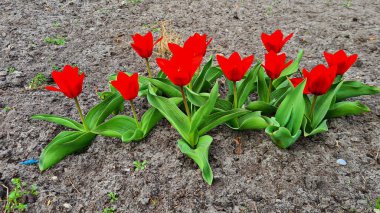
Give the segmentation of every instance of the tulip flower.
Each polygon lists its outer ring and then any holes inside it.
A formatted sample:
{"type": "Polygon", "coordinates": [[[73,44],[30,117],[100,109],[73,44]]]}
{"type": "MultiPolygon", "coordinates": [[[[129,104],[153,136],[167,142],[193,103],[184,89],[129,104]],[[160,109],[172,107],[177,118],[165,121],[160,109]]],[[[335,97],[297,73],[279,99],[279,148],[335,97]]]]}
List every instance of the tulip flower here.
{"type": "Polygon", "coordinates": [[[290,34],[284,38],[284,36],[281,30],[276,30],[275,32],[269,35],[269,34],[262,33],[261,38],[263,44],[267,51],[269,52],[273,51],[273,52],[277,53],[281,52],[281,50],[285,44],[293,35],[293,33],[290,34]]]}
{"type": "Polygon", "coordinates": [[[143,36],[137,33],[136,34],[132,36],[132,38],[134,42],[132,43],[131,44],[132,48],[136,51],[138,55],[145,59],[149,77],[150,77],[151,79],[152,75],[148,58],[152,55],[154,45],[155,45],[162,40],[162,37],[161,37],[154,42],[152,32],[149,32],[143,36]]]}
{"type": "Polygon", "coordinates": [[[241,80],[244,76],[248,70],[252,63],[254,59],[254,58],[253,54],[243,59],[242,60],[238,52],[233,52],[229,58],[225,58],[224,56],[218,55],[216,57],[221,69],[226,77],[228,79],[233,82],[234,88],[233,86],[234,94],[234,103],[235,109],[237,106],[237,95],[236,82],[241,80]]]}
{"type": "Polygon", "coordinates": [[[200,35],[199,33],[195,33],[194,35],[189,37],[185,42],[184,44],[184,48],[189,48],[193,50],[194,55],[204,57],[205,53],[206,55],[207,46],[211,43],[212,39],[211,37],[207,42],[207,36],[206,34],[200,35]]]}
{"type": "MultiPolygon", "coordinates": [[[[192,36],[191,36],[187,39],[182,47],[177,44],[172,43],[168,43],[168,46],[173,55],[181,55],[177,53],[180,52],[185,52],[189,54],[194,57],[195,57],[199,56],[203,58],[206,53],[207,47],[211,42],[212,38],[207,41],[207,35],[205,34],[201,35],[198,33],[196,33],[192,36]]],[[[200,71],[200,66],[198,66],[198,74],[200,71]]],[[[199,65],[200,65],[202,61],[203,60],[199,61],[199,65]]],[[[191,87],[191,81],[190,83],[190,89],[191,87]]]]}
{"type": "Polygon", "coordinates": [[[324,56],[327,62],[330,67],[335,66],[337,66],[337,75],[343,75],[355,62],[357,60],[358,56],[359,55],[355,54],[348,56],[347,55],[344,50],[340,50],[333,54],[326,52],[324,52],[324,56]]]}
{"type": "Polygon", "coordinates": [[[45,89],[50,91],[61,92],[67,97],[73,99],[74,99],[77,108],[84,127],[87,131],[88,129],[84,121],[84,117],[77,98],[80,94],[82,92],[83,82],[85,76],[84,72],[80,73],[78,67],[73,67],[69,65],[65,65],[62,71],[63,72],[55,71],[55,69],[52,73],[52,77],[55,83],[57,84],[58,88],[53,86],[46,86],[45,89]]]}
{"type": "Polygon", "coordinates": [[[112,86],[114,86],[119,92],[123,97],[126,100],[130,102],[134,118],[136,122],[137,126],[139,126],[139,121],[137,115],[135,106],[133,102],[133,98],[134,100],[138,95],[139,90],[138,75],[139,74],[135,73],[130,76],[129,76],[125,73],[121,71],[119,71],[116,80],[111,81],[112,86]]]}
{"type": "Polygon", "coordinates": [[[270,78],[269,89],[267,101],[269,102],[270,100],[270,95],[272,88],[272,82],[279,77],[284,69],[289,66],[292,62],[292,60],[286,62],[286,55],[285,53],[279,54],[274,53],[276,52],[271,51],[265,54],[265,64],[262,64],[267,74],[270,78]]]}
{"type": "Polygon", "coordinates": [[[182,49],[181,51],[175,52],[170,60],[162,58],[157,58],[156,60],[157,64],[161,69],[167,76],[172,83],[180,87],[183,98],[184,105],[185,105],[186,112],[190,120],[191,117],[184,91],[183,87],[190,83],[197,69],[201,62],[202,58],[201,56],[194,56],[189,49],[182,49]]]}
{"type": "MultiPolygon", "coordinates": [[[[317,97],[318,96],[325,94],[330,88],[333,83],[336,76],[337,70],[337,66],[329,67],[327,68],[324,64],[320,64],[316,66],[309,72],[305,69],[302,70],[303,75],[307,80],[305,88],[303,92],[305,94],[312,94],[314,95],[311,108],[310,115],[311,116],[314,110],[317,97]]],[[[303,79],[301,78],[294,78],[291,81],[295,88],[301,81],[302,83],[303,79]]]]}

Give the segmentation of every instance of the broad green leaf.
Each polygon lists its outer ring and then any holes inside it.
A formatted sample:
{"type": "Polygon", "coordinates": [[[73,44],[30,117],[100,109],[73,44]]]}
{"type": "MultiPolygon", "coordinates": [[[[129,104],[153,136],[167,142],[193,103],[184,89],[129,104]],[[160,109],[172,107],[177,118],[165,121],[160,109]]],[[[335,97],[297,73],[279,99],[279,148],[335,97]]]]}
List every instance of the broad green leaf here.
{"type": "Polygon", "coordinates": [[[218,97],[219,93],[218,92],[219,88],[218,83],[216,83],[213,88],[211,92],[210,96],[207,102],[203,105],[196,111],[192,117],[191,123],[190,134],[192,134],[196,131],[198,131],[198,128],[201,123],[205,120],[214,109],[214,106],[218,97]]]}
{"type": "Polygon", "coordinates": [[[243,105],[247,100],[250,94],[253,92],[254,86],[257,80],[257,74],[261,66],[260,63],[257,63],[253,68],[251,71],[250,69],[246,76],[242,81],[241,79],[241,84],[237,87],[238,99],[238,108],[241,108],[243,105]]]}
{"type": "Polygon", "coordinates": [[[161,113],[173,126],[186,141],[189,141],[190,122],[188,118],[177,106],[174,102],[167,98],[155,95],[150,92],[147,97],[150,104],[161,112],[161,113]]]}
{"type": "Polygon", "coordinates": [[[269,90],[267,82],[267,80],[265,80],[269,77],[266,77],[264,69],[261,65],[258,71],[258,76],[257,87],[259,99],[261,101],[265,101],[266,103],[268,96],[269,90]]]}
{"type": "Polygon", "coordinates": [[[193,85],[193,91],[197,92],[197,93],[201,92],[202,87],[203,89],[204,84],[206,81],[205,77],[207,72],[210,68],[212,64],[213,59],[212,55],[209,60],[204,66],[202,70],[196,78],[193,85]]]}
{"type": "Polygon", "coordinates": [[[334,88],[332,88],[325,94],[321,96],[318,96],[317,100],[316,101],[315,107],[312,118],[311,127],[314,128],[316,127],[324,120],[327,113],[331,105],[333,104],[336,93],[340,88],[343,82],[341,82],[334,88]]]}
{"type": "Polygon", "coordinates": [[[98,104],[89,111],[86,116],[85,121],[91,131],[92,130],[97,126],[103,122],[106,118],[122,104],[124,100],[122,96],[119,94],[115,94],[105,99],[105,100],[98,104]]]}
{"type": "Polygon", "coordinates": [[[143,139],[145,137],[144,132],[139,129],[135,129],[134,131],[132,130],[127,131],[123,134],[121,138],[123,142],[128,143],[134,141],[139,141],[143,139]]]}
{"type": "Polygon", "coordinates": [[[265,130],[265,131],[270,137],[273,143],[277,146],[283,149],[285,149],[289,147],[294,144],[301,134],[302,132],[303,131],[299,130],[294,134],[293,134],[285,127],[279,127],[275,126],[271,125],[273,126],[268,126],[265,130]]]}
{"type": "Polygon", "coordinates": [[[239,125],[238,130],[249,130],[264,129],[269,125],[271,124],[270,119],[264,116],[263,115],[262,117],[260,112],[252,112],[250,113],[245,115],[239,118],[238,123],[239,121],[239,125]]]}
{"type": "Polygon", "coordinates": [[[170,82],[170,80],[166,79],[160,79],[146,78],[147,82],[148,81],[169,97],[182,97],[182,95],[179,88],[170,82]]]}
{"type": "Polygon", "coordinates": [[[83,125],[79,123],[76,121],[63,117],[54,115],[44,114],[38,114],[32,116],[32,119],[41,120],[47,121],[62,125],[73,129],[81,131],[85,131],[83,125]]]}
{"type": "Polygon", "coordinates": [[[332,106],[327,113],[326,118],[330,118],[346,116],[351,115],[358,115],[370,111],[370,109],[359,101],[352,102],[346,101],[342,102],[335,103],[333,106],[332,104],[332,106]]]}
{"type": "MultiPolygon", "coordinates": [[[[223,75],[223,73],[219,67],[211,67],[206,73],[205,78],[207,82],[214,83],[217,79],[223,75]]],[[[201,90],[201,92],[205,92],[205,90],[201,90]]]]}
{"type": "Polygon", "coordinates": [[[109,137],[114,137],[121,138],[123,134],[127,131],[133,131],[137,128],[136,123],[136,121],[132,118],[128,116],[122,115],[117,115],[98,126],[92,131],[93,133],[109,137]]]}
{"type": "MultiPolygon", "coordinates": [[[[195,106],[199,107],[205,104],[211,95],[208,93],[196,93],[185,87],[186,95],[187,98],[190,103],[195,106]]],[[[226,100],[225,100],[218,98],[215,104],[215,108],[223,110],[230,110],[232,107],[232,103],[226,100]]]]}
{"type": "Polygon", "coordinates": [[[336,100],[339,101],[345,100],[345,99],[358,96],[365,95],[379,94],[380,92],[380,88],[379,88],[375,86],[369,86],[363,83],[356,81],[343,81],[343,83],[338,91],[337,90],[336,96],[336,100]]]}
{"type": "Polygon", "coordinates": [[[290,92],[293,87],[285,86],[287,87],[279,87],[271,93],[271,104],[274,106],[279,106],[284,99],[285,99],[286,95],[290,92]]]}
{"type": "Polygon", "coordinates": [[[150,108],[144,113],[141,119],[141,130],[143,131],[144,135],[148,134],[151,130],[163,117],[161,113],[155,108],[150,108]]]}
{"type": "Polygon", "coordinates": [[[87,148],[92,142],[96,136],[96,134],[88,132],[70,131],[64,131],[60,133],[45,147],[40,156],[39,167],[41,171],[43,171],[55,165],[65,158],[65,157],[74,153],[80,152],[87,148]]]}
{"type": "Polygon", "coordinates": [[[304,120],[302,125],[303,127],[304,136],[307,137],[318,134],[323,132],[327,132],[328,131],[327,120],[323,120],[319,125],[319,126],[315,128],[311,128],[310,126],[310,122],[307,117],[304,117],[304,120]]]}
{"type": "Polygon", "coordinates": [[[284,100],[280,105],[276,113],[275,117],[281,127],[286,127],[288,131],[289,130],[292,135],[295,135],[300,129],[305,111],[305,103],[303,97],[303,92],[306,82],[305,80],[295,88],[290,92],[289,92],[284,100]]]}
{"type": "Polygon", "coordinates": [[[207,132],[224,123],[235,118],[237,118],[246,114],[250,112],[250,111],[244,109],[238,108],[237,109],[233,109],[231,110],[214,113],[208,116],[199,127],[199,135],[203,135],[207,133],[207,132]]]}
{"type": "Polygon", "coordinates": [[[205,181],[210,185],[212,184],[213,178],[213,173],[210,165],[208,160],[209,148],[212,142],[212,137],[206,135],[199,138],[197,146],[195,149],[192,148],[183,140],[182,139],[178,141],[178,146],[181,152],[185,154],[189,157],[194,160],[194,162],[198,165],[202,172],[202,176],[205,181]]]}
{"type": "Polygon", "coordinates": [[[265,115],[272,115],[276,113],[277,108],[266,102],[262,101],[252,101],[254,102],[250,102],[245,108],[251,111],[260,111],[265,115]]]}

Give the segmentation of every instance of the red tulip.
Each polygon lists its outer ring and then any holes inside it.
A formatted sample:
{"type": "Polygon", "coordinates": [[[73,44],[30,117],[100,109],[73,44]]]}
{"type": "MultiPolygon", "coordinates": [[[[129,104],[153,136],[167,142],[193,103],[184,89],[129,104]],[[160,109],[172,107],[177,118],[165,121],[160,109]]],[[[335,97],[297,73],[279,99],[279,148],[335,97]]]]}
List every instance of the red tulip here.
{"type": "Polygon", "coordinates": [[[207,36],[206,34],[200,35],[199,33],[195,33],[194,35],[189,37],[185,42],[184,44],[184,48],[189,48],[193,50],[194,55],[203,57],[205,55],[207,48],[207,46],[211,43],[212,39],[211,37],[208,42],[207,40],[207,36]]]}
{"type": "Polygon", "coordinates": [[[324,56],[327,62],[330,67],[335,66],[337,66],[337,75],[342,75],[354,64],[358,57],[357,53],[350,56],[347,56],[345,52],[342,50],[340,50],[333,54],[326,52],[324,52],[324,56]]]}
{"type": "Polygon", "coordinates": [[[156,59],[157,64],[161,69],[168,77],[174,85],[181,86],[181,87],[186,85],[190,82],[194,75],[202,60],[202,56],[192,56],[185,48],[185,51],[179,51],[173,54],[172,58],[169,60],[161,58],[156,59]]]}
{"type": "Polygon", "coordinates": [[[262,33],[261,38],[262,41],[264,46],[268,52],[272,51],[276,53],[279,53],[285,44],[293,35],[293,33],[290,34],[284,38],[283,38],[284,36],[281,30],[276,30],[275,32],[270,35],[268,34],[262,33]]]}
{"type": "Polygon", "coordinates": [[[80,75],[78,67],[72,67],[69,65],[65,65],[62,72],[57,71],[53,71],[52,73],[52,77],[56,84],[57,84],[58,88],[53,86],[47,86],[44,88],[50,91],[62,92],[63,94],[69,98],[76,98],[82,91],[83,81],[85,76],[83,72],[80,75]]]}
{"type": "Polygon", "coordinates": [[[120,71],[117,76],[117,79],[113,81],[111,81],[111,83],[121,94],[124,98],[126,100],[131,100],[137,97],[139,89],[138,76],[138,75],[139,74],[135,73],[130,76],[129,76],[123,72],[120,71]]]}
{"type": "Polygon", "coordinates": [[[242,60],[238,52],[233,52],[229,58],[219,55],[216,56],[218,62],[223,72],[227,79],[234,82],[239,81],[243,78],[245,74],[248,70],[252,63],[254,59],[254,58],[253,54],[243,59],[242,60]]]}
{"type": "MultiPolygon", "coordinates": [[[[336,66],[326,68],[328,67],[324,66],[326,65],[320,64],[316,66],[309,72],[305,69],[303,69],[303,75],[307,80],[306,85],[304,90],[304,94],[312,94],[316,95],[316,96],[325,94],[330,88],[333,83],[336,76],[337,68],[336,66]]],[[[295,88],[299,83],[301,83],[303,79],[301,78],[294,78],[291,81],[295,88]]]]}
{"type": "Polygon", "coordinates": [[[279,54],[279,55],[272,51],[271,51],[265,54],[265,64],[262,65],[265,69],[266,72],[269,77],[273,80],[279,77],[280,76],[282,71],[292,63],[292,60],[286,62],[286,55],[285,53],[279,54]]]}
{"type": "Polygon", "coordinates": [[[153,38],[153,34],[150,32],[149,32],[143,36],[139,34],[136,33],[136,34],[132,36],[134,43],[131,44],[132,48],[143,58],[149,58],[152,54],[153,50],[153,46],[155,45],[162,40],[162,37],[161,37],[154,42],[153,38]]]}

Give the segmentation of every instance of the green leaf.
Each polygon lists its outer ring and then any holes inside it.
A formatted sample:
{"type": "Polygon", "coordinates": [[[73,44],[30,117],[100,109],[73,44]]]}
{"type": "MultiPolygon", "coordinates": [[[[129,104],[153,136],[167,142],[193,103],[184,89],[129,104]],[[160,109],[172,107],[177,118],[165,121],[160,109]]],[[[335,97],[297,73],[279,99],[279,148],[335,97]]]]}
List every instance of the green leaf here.
{"type": "Polygon", "coordinates": [[[186,141],[189,141],[190,122],[188,118],[177,106],[173,101],[167,98],[159,96],[154,95],[151,91],[150,87],[149,92],[147,98],[148,98],[148,102],[154,107],[159,110],[162,115],[166,118],[186,141]]]}
{"type": "Polygon", "coordinates": [[[259,100],[262,101],[267,101],[269,90],[267,82],[268,77],[266,77],[264,69],[261,65],[258,72],[258,78],[257,85],[259,100]]]}
{"type": "Polygon", "coordinates": [[[237,109],[233,109],[231,110],[214,113],[208,116],[199,127],[199,135],[203,135],[207,133],[207,132],[224,123],[235,118],[242,116],[248,113],[249,113],[249,111],[244,109],[238,108],[237,109]]]}
{"type": "Polygon", "coordinates": [[[249,71],[247,75],[241,82],[237,89],[238,97],[238,108],[241,108],[243,105],[247,100],[250,94],[253,92],[254,86],[257,80],[257,74],[261,66],[260,63],[257,63],[253,68],[253,69],[249,71]]]}
{"type": "Polygon", "coordinates": [[[123,142],[128,143],[134,141],[138,141],[142,140],[145,136],[143,131],[137,128],[133,131],[134,130],[130,130],[125,132],[124,133],[121,138],[123,142]]]}
{"type": "Polygon", "coordinates": [[[305,103],[303,97],[303,91],[306,84],[305,80],[290,92],[288,94],[284,100],[280,105],[276,113],[275,117],[281,127],[286,127],[290,131],[291,135],[295,135],[301,127],[305,110],[305,103]]]}
{"type": "Polygon", "coordinates": [[[275,89],[277,90],[272,91],[271,96],[271,100],[272,100],[271,104],[276,107],[277,105],[278,107],[285,98],[288,93],[292,90],[293,86],[286,85],[288,86],[282,87],[280,86],[275,89]]]}
{"type": "Polygon", "coordinates": [[[127,131],[133,131],[137,128],[136,121],[132,118],[128,116],[122,115],[117,115],[98,126],[92,131],[94,133],[109,137],[113,137],[122,138],[122,135],[127,131]]]}
{"type": "Polygon", "coordinates": [[[328,131],[327,120],[323,120],[319,125],[319,126],[315,128],[311,128],[310,125],[310,121],[305,117],[304,116],[304,121],[302,125],[303,127],[304,136],[307,137],[318,134],[323,132],[327,132],[328,131]]]}
{"type": "Polygon", "coordinates": [[[288,76],[294,74],[298,69],[299,68],[299,64],[303,56],[304,52],[302,49],[298,52],[297,58],[293,61],[293,63],[288,66],[288,67],[283,70],[280,76],[288,76]]]}
{"type": "Polygon", "coordinates": [[[148,134],[151,130],[163,117],[161,113],[155,108],[150,108],[144,113],[141,119],[141,130],[143,131],[144,135],[148,134]]]}
{"type": "Polygon", "coordinates": [[[303,131],[299,130],[294,134],[293,134],[285,127],[281,127],[275,126],[271,125],[273,126],[268,126],[265,130],[265,131],[270,137],[273,143],[277,146],[283,149],[287,149],[289,147],[294,144],[301,134],[301,132],[303,131]]]}
{"type": "Polygon", "coordinates": [[[369,86],[363,83],[355,81],[343,81],[343,83],[338,91],[337,90],[336,97],[336,101],[340,101],[344,100],[348,98],[355,97],[363,95],[367,95],[378,94],[380,93],[380,88],[373,86],[369,86]]]}
{"type": "Polygon", "coordinates": [[[210,165],[208,160],[209,148],[212,142],[212,137],[206,135],[199,138],[197,146],[194,150],[188,145],[186,141],[182,140],[182,139],[178,141],[178,146],[181,152],[185,154],[189,157],[194,160],[194,162],[198,165],[202,172],[202,176],[205,181],[210,185],[212,184],[213,178],[213,173],[210,165]]]}
{"type": "Polygon", "coordinates": [[[103,122],[111,113],[120,107],[124,100],[122,96],[119,94],[115,94],[107,98],[103,101],[91,109],[87,114],[85,120],[85,122],[88,126],[90,130],[93,130],[97,126],[103,122]]]}
{"type": "Polygon", "coordinates": [[[148,81],[169,97],[182,97],[182,95],[179,88],[172,83],[171,82],[169,79],[160,79],[146,78],[147,82],[148,81]]]}
{"type": "Polygon", "coordinates": [[[238,122],[239,124],[238,130],[249,130],[264,129],[269,125],[271,124],[270,119],[264,116],[263,115],[262,117],[260,112],[252,112],[250,113],[245,115],[239,118],[238,122]]]}
{"type": "MultiPolygon", "coordinates": [[[[219,67],[211,67],[206,73],[205,77],[206,81],[212,83],[216,81],[217,79],[223,75],[223,73],[219,67]]],[[[206,91],[202,89],[201,92],[205,92],[206,91]]],[[[209,89],[211,86],[210,84],[210,86],[209,89]]]]}
{"type": "Polygon", "coordinates": [[[340,88],[343,82],[341,82],[334,88],[332,88],[325,94],[321,96],[318,96],[316,101],[315,108],[313,114],[313,118],[311,123],[311,127],[314,128],[316,127],[324,120],[327,113],[331,105],[333,104],[336,93],[340,88]]]}
{"type": "Polygon", "coordinates": [[[213,56],[211,56],[209,60],[204,66],[202,70],[196,78],[193,85],[192,90],[195,92],[199,93],[203,87],[206,81],[205,77],[207,72],[210,68],[212,64],[213,58],[213,56]]]}
{"type": "Polygon", "coordinates": [[[262,101],[252,101],[254,102],[250,102],[245,108],[251,111],[260,111],[265,115],[272,115],[276,112],[277,108],[266,102],[262,101]]]}
{"type": "Polygon", "coordinates": [[[32,119],[41,120],[47,121],[62,125],[76,130],[83,131],[84,131],[84,126],[76,121],[72,120],[71,119],[59,116],[46,114],[38,114],[32,116],[32,119]]]}
{"type": "Polygon", "coordinates": [[[57,164],[67,156],[77,152],[80,152],[87,148],[92,142],[96,136],[96,134],[88,132],[70,131],[63,131],[56,136],[45,148],[42,152],[40,156],[39,167],[41,171],[43,171],[57,164]]]}
{"type": "Polygon", "coordinates": [[[218,97],[219,93],[218,92],[219,88],[218,83],[216,83],[213,88],[210,94],[210,96],[207,102],[203,105],[193,114],[191,122],[190,134],[196,133],[194,132],[199,130],[198,129],[198,128],[201,123],[205,120],[214,109],[214,106],[218,97]]]}
{"type": "MultiPolygon", "coordinates": [[[[185,87],[186,95],[187,98],[190,103],[195,106],[200,107],[205,104],[208,100],[210,96],[210,94],[208,93],[196,93],[185,87]]],[[[219,98],[216,100],[215,107],[215,108],[223,110],[228,110],[232,109],[232,103],[226,100],[224,100],[219,98]]]]}
{"type": "Polygon", "coordinates": [[[332,106],[327,113],[326,118],[330,118],[346,116],[351,115],[358,115],[370,111],[370,109],[359,101],[352,102],[346,101],[342,102],[335,103],[333,106],[332,104],[332,106]]]}

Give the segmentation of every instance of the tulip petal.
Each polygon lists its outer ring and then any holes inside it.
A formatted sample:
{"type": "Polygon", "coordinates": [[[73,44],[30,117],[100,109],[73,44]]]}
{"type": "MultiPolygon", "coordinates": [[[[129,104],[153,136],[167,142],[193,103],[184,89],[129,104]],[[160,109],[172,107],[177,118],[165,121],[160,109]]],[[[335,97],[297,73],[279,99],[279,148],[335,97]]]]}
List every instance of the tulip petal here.
{"type": "Polygon", "coordinates": [[[60,89],[53,86],[46,86],[45,89],[50,91],[61,92],[61,90],[60,89]]]}

